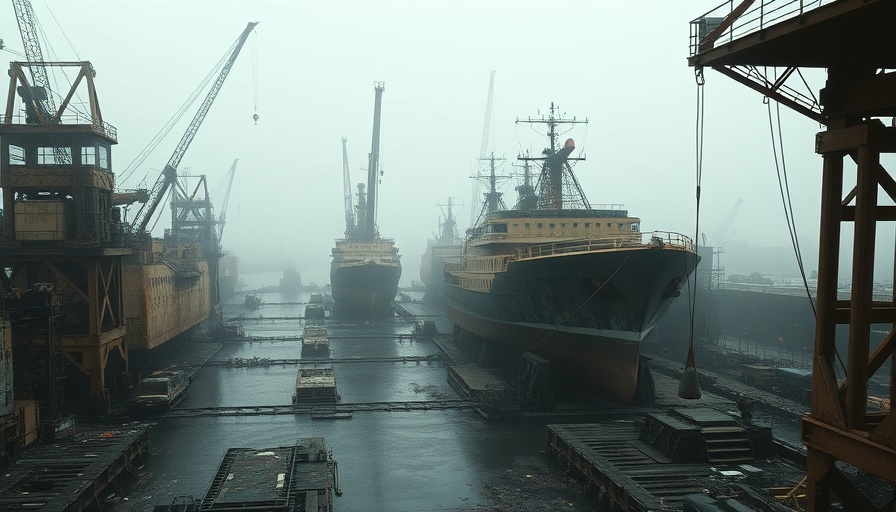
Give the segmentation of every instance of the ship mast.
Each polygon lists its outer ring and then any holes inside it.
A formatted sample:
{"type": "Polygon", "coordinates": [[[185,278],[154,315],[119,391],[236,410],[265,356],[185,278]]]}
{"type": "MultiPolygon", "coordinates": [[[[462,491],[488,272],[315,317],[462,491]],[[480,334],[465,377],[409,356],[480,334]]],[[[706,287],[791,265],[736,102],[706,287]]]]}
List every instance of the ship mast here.
{"type": "Polygon", "coordinates": [[[342,136],[343,164],[344,192],[344,202],[346,229],[345,234],[346,238],[350,239],[354,237],[356,229],[351,183],[347,151],[347,139],[342,136]]]}
{"type": "MultiPolygon", "coordinates": [[[[483,160],[489,161],[489,173],[487,178],[488,192],[484,193],[484,201],[476,222],[477,225],[483,221],[486,217],[496,211],[507,210],[501,198],[503,194],[497,191],[497,181],[499,178],[504,179],[509,176],[498,176],[496,173],[495,161],[504,159],[496,159],[493,152],[489,157],[483,160]]],[[[473,176],[474,179],[480,179],[480,176],[473,176]]]]}
{"type": "Polygon", "coordinates": [[[460,238],[457,228],[456,220],[453,213],[453,207],[452,198],[449,196],[447,205],[438,205],[441,207],[447,207],[447,214],[445,214],[444,222],[440,222],[439,237],[438,242],[443,245],[452,244],[457,244],[460,238]]]}
{"type": "Polygon", "coordinates": [[[559,143],[558,138],[569,130],[561,131],[557,129],[563,125],[587,124],[589,120],[579,120],[575,117],[563,119],[558,113],[559,107],[552,102],[548,116],[537,119],[529,118],[525,120],[517,119],[516,123],[539,124],[546,124],[548,128],[547,134],[550,141],[550,147],[542,151],[543,157],[518,156],[518,160],[525,162],[532,161],[542,161],[543,165],[539,181],[538,207],[546,209],[563,209],[563,176],[566,171],[572,186],[578,196],[578,200],[586,208],[591,208],[568,162],[573,161],[585,160],[584,157],[568,157],[575,148],[574,139],[567,139],[562,148],[558,149],[559,143]]]}
{"type": "Polygon", "coordinates": [[[381,106],[382,100],[382,94],[384,90],[384,82],[375,82],[375,102],[373,128],[372,143],[371,151],[369,155],[366,222],[363,234],[363,239],[368,241],[376,239],[376,212],[378,173],[380,138],[381,106]]]}

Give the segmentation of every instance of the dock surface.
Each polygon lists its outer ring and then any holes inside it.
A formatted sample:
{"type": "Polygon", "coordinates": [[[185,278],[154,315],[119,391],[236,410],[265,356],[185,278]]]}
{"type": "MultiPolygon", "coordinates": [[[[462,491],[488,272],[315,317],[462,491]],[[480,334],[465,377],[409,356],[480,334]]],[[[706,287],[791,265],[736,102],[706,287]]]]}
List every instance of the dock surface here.
{"type": "Polygon", "coordinates": [[[144,427],[130,430],[85,430],[76,432],[53,443],[39,446],[14,463],[0,475],[0,510],[19,511],[78,512],[85,510],[101,495],[109,483],[120,474],[132,467],[132,463],[146,452],[148,445],[148,436],[144,427]]]}

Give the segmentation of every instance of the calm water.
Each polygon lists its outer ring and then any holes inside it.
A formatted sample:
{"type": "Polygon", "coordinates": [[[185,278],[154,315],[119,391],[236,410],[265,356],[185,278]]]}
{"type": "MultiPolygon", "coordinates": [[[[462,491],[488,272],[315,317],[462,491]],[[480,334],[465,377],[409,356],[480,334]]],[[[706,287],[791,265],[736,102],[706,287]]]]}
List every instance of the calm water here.
{"type": "MultiPolygon", "coordinates": [[[[142,511],[170,501],[172,496],[186,494],[202,497],[226,449],[237,447],[264,448],[292,444],[298,436],[324,436],[339,464],[343,495],[335,500],[335,510],[344,511],[467,509],[495,505],[483,485],[496,479],[519,459],[538,457],[545,445],[544,422],[531,421],[509,424],[487,423],[472,411],[451,411],[357,412],[349,420],[314,420],[304,415],[290,416],[162,418],[150,429],[150,454],[145,463],[139,486],[112,509],[116,511],[142,511]]],[[[444,363],[402,363],[358,362],[333,364],[338,390],[344,403],[433,400],[458,397],[447,383],[444,363]]],[[[197,374],[180,408],[261,405],[290,405],[297,368],[293,365],[261,367],[206,367],[197,374]]],[[[439,352],[432,342],[399,340],[392,335],[411,332],[412,324],[397,317],[379,322],[353,324],[327,320],[332,358],[353,358],[430,355],[439,352]]],[[[251,358],[300,358],[300,343],[296,341],[225,343],[212,359],[251,358]]],[[[283,297],[278,293],[265,293],[261,299],[267,303],[246,317],[302,316],[304,305],[273,305],[278,302],[308,302],[309,293],[283,297]]],[[[247,336],[288,336],[302,334],[302,321],[245,321],[247,336]]],[[[279,274],[245,275],[248,288],[278,284],[279,274]]],[[[224,309],[230,318],[242,309],[239,297],[224,309]]],[[[444,318],[439,320],[440,329],[446,325],[444,318]]]]}

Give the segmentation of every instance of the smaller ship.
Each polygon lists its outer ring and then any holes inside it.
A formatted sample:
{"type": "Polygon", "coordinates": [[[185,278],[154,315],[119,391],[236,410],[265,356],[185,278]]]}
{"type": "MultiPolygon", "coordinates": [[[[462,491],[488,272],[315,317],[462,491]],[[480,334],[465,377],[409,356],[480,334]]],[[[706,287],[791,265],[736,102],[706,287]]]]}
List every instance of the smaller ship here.
{"type": "Polygon", "coordinates": [[[261,297],[254,293],[250,293],[246,295],[244,302],[245,307],[250,310],[255,310],[259,308],[261,304],[261,297]]]}
{"type": "Polygon", "coordinates": [[[426,249],[421,259],[420,277],[425,287],[424,300],[428,302],[440,302],[444,300],[445,285],[444,280],[444,269],[446,264],[456,264],[462,262],[463,241],[458,231],[451,198],[449,198],[447,205],[439,205],[448,210],[443,210],[443,218],[439,224],[439,231],[433,239],[428,240],[426,249]]]}
{"type": "Polygon", "coordinates": [[[238,267],[238,256],[228,251],[223,254],[219,261],[218,268],[218,279],[220,299],[229,299],[234,297],[236,288],[239,280],[238,267]]]}
{"type": "Polygon", "coordinates": [[[137,414],[158,413],[164,413],[185,398],[187,392],[189,381],[185,374],[179,371],[163,371],[143,379],[139,385],[136,400],[136,410],[137,414]]]}
{"type": "Polygon", "coordinates": [[[396,298],[401,269],[400,257],[392,239],[381,238],[376,223],[377,199],[377,186],[380,176],[378,169],[379,158],[380,120],[383,84],[379,81],[375,86],[375,103],[372,150],[369,155],[368,174],[368,184],[366,192],[363,184],[358,184],[357,220],[353,206],[346,142],[343,137],[343,160],[346,226],[345,238],[337,240],[332,252],[331,273],[331,287],[334,304],[333,311],[334,315],[370,318],[380,318],[392,315],[392,301],[396,298]]]}
{"type": "Polygon", "coordinates": [[[302,288],[302,284],[301,277],[295,266],[289,266],[284,271],[280,280],[279,291],[282,293],[298,293],[302,288]]]}

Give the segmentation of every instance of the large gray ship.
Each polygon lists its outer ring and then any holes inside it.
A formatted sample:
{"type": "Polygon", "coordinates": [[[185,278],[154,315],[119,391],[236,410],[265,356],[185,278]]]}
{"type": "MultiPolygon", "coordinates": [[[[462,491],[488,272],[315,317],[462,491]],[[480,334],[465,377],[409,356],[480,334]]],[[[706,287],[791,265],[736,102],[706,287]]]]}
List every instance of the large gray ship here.
{"type": "Polygon", "coordinates": [[[372,148],[369,156],[368,173],[368,184],[366,192],[363,184],[358,184],[357,207],[353,207],[346,143],[343,138],[343,150],[346,227],[345,238],[337,241],[333,249],[330,276],[335,315],[374,318],[390,316],[401,273],[400,257],[393,241],[380,236],[376,223],[376,195],[378,179],[381,107],[384,84],[378,81],[375,85],[375,103],[372,148]]]}
{"type": "Polygon", "coordinates": [[[563,123],[552,104],[548,118],[538,121],[547,124],[550,145],[539,158],[523,158],[526,162],[537,161],[543,166],[535,188],[528,178],[518,189],[520,200],[514,209],[505,209],[495,188],[495,170],[491,165],[491,186],[479,221],[467,237],[461,263],[445,266],[447,312],[458,336],[473,335],[509,346],[516,351],[537,353],[600,394],[623,404],[633,401],[637,383],[641,342],[648,336],[694,270],[699,259],[691,240],[680,234],[663,232],[641,233],[640,220],[619,207],[591,207],[578,184],[568,162],[576,146],[571,138],[558,148],[557,127],[563,123]]]}

